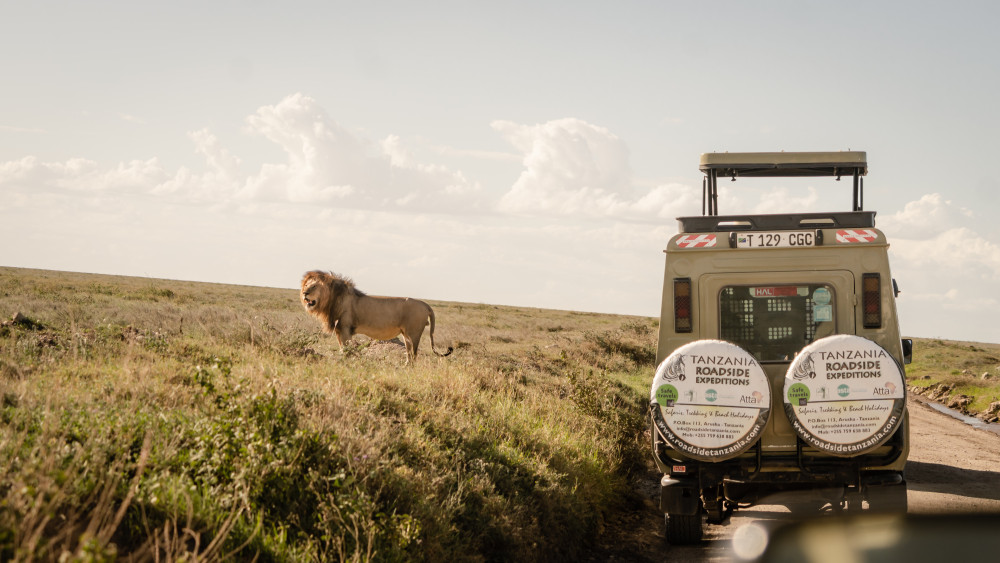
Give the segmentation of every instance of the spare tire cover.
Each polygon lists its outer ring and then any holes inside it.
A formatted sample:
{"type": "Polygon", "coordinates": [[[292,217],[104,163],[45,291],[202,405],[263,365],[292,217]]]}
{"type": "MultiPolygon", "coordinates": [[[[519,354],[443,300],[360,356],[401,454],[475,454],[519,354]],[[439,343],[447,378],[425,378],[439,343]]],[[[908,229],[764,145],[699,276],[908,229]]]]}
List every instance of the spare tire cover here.
{"type": "Polygon", "coordinates": [[[770,415],[771,401],[770,383],[762,367],[752,355],[732,343],[714,340],[699,340],[678,348],[660,364],[656,371],[650,395],[652,419],[658,431],[673,448],[694,459],[705,461],[720,461],[734,457],[751,447],[760,437],[770,415]]]}
{"type": "Polygon", "coordinates": [[[791,364],[786,374],[783,392],[784,410],[796,433],[809,445],[829,454],[846,457],[864,454],[882,445],[902,423],[906,389],[903,369],[891,354],[873,341],[854,335],[834,335],[817,341],[804,348],[791,364]]]}

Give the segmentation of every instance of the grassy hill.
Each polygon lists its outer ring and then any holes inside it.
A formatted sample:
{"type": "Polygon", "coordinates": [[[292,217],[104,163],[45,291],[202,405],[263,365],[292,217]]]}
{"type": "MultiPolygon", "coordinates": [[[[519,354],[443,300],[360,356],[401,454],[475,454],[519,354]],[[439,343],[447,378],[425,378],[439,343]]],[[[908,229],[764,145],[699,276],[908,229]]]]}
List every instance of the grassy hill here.
{"type": "Polygon", "coordinates": [[[435,301],[438,346],[455,345],[456,353],[445,359],[430,355],[427,340],[414,368],[405,367],[405,350],[397,342],[354,345],[345,355],[301,308],[292,290],[0,268],[0,315],[7,319],[0,331],[0,558],[172,560],[196,552],[200,560],[255,559],[259,561],[396,560],[470,561],[572,559],[580,556],[601,532],[607,516],[636,502],[628,479],[647,462],[643,417],[655,349],[654,319],[435,301]]]}

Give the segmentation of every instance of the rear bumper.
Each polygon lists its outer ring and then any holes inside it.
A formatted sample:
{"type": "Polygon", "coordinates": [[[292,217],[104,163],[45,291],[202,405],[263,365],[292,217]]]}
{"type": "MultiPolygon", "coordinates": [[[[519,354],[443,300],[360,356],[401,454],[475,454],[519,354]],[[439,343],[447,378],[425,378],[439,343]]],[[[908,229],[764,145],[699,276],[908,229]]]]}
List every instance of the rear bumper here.
{"type": "Polygon", "coordinates": [[[655,427],[651,428],[654,459],[661,473],[679,482],[694,486],[699,490],[715,486],[725,482],[763,484],[833,485],[837,486],[860,487],[866,478],[876,475],[902,474],[908,452],[908,423],[902,426],[884,445],[870,453],[853,457],[837,457],[817,451],[798,439],[796,448],[781,452],[764,453],[760,442],[740,456],[723,461],[708,462],[689,459],[667,445],[657,434],[655,427]]]}

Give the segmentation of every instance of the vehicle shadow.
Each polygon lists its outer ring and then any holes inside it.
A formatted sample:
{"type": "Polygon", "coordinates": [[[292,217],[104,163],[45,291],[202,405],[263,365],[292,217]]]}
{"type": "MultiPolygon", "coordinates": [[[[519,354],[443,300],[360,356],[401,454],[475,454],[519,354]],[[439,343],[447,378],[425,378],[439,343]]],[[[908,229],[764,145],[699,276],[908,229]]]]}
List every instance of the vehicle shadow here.
{"type": "Polygon", "coordinates": [[[956,467],[942,464],[913,461],[909,461],[906,466],[905,475],[908,489],[918,491],[950,494],[954,495],[995,500],[1000,501],[1000,472],[975,470],[956,467]]]}

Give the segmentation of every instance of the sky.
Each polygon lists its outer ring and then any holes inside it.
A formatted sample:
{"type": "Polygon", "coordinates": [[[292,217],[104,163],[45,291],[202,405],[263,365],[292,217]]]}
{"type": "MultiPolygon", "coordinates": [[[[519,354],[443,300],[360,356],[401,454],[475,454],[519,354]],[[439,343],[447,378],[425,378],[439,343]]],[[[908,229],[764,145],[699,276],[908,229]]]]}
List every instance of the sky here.
{"type": "MultiPolygon", "coordinates": [[[[658,317],[663,279],[663,249],[677,229],[676,217],[701,214],[700,154],[717,151],[867,151],[869,165],[864,202],[889,240],[903,335],[1000,343],[1000,230],[994,162],[1000,152],[1000,63],[999,4],[988,2],[682,2],[664,1],[570,2],[310,2],[180,1],[0,2],[0,265],[288,288],[296,288],[304,272],[318,268],[348,275],[367,293],[455,301],[658,317]]],[[[755,184],[721,182],[721,214],[850,210],[850,182],[778,179],[755,184]]]]}

